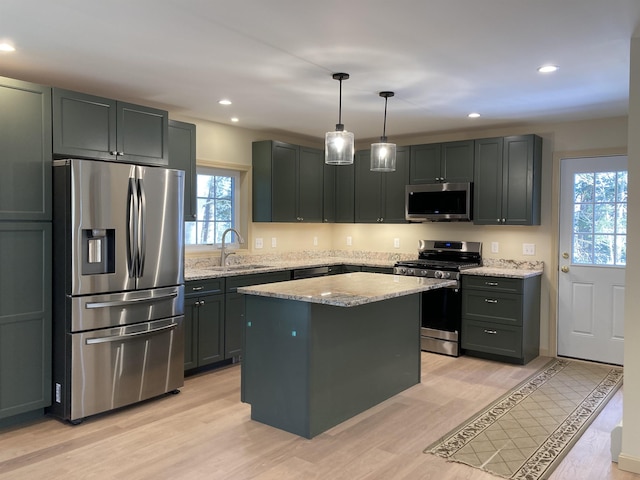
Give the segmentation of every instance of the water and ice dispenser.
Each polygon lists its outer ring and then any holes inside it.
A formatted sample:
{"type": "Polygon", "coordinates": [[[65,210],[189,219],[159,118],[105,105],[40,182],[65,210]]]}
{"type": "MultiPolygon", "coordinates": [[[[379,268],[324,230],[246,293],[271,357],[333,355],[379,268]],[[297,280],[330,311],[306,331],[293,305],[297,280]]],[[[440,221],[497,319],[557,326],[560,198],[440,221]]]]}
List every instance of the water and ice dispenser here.
{"type": "Polygon", "coordinates": [[[82,275],[88,275],[115,273],[115,229],[82,229],[82,275]]]}

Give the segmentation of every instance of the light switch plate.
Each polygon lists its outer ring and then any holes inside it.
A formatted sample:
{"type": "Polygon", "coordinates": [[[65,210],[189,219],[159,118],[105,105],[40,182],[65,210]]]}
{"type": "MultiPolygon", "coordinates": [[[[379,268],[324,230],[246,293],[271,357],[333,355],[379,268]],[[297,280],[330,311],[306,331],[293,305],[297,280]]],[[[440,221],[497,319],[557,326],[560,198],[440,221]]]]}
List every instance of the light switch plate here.
{"type": "Polygon", "coordinates": [[[314,246],[318,246],[318,238],[319,237],[315,236],[313,238],[313,244],[314,246]]]}
{"type": "Polygon", "coordinates": [[[523,243],[522,247],[522,251],[523,255],[531,255],[529,256],[535,255],[535,244],[525,243],[523,243]]]}
{"type": "Polygon", "coordinates": [[[348,246],[352,246],[352,238],[351,236],[347,236],[346,239],[346,245],[348,246]]]}
{"type": "Polygon", "coordinates": [[[271,244],[272,248],[276,248],[277,246],[277,241],[276,237],[272,237],[271,240],[271,244]]]}
{"type": "Polygon", "coordinates": [[[260,249],[263,248],[263,239],[261,238],[256,238],[255,241],[255,247],[256,249],[260,249]]]}
{"type": "Polygon", "coordinates": [[[400,239],[398,238],[394,238],[393,242],[394,248],[400,248],[400,239]]]}
{"type": "Polygon", "coordinates": [[[491,242],[491,253],[499,253],[499,243],[497,242],[491,242]]]}

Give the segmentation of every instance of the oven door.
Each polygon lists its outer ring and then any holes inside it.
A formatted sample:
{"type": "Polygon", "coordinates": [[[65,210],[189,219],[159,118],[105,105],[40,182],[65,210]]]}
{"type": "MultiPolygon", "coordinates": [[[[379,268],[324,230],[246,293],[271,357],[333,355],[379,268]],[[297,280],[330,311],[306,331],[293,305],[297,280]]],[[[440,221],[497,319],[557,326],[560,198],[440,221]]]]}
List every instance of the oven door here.
{"type": "Polygon", "coordinates": [[[461,303],[462,299],[460,287],[450,287],[431,290],[422,293],[421,334],[421,350],[455,356],[460,356],[461,303]]]}

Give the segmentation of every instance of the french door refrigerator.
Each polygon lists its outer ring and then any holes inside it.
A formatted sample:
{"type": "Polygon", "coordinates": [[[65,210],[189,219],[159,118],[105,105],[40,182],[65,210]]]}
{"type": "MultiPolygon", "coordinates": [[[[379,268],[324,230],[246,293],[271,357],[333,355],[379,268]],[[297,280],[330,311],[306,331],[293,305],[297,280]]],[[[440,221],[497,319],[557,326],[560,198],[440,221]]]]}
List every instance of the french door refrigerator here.
{"type": "Polygon", "coordinates": [[[54,266],[53,309],[53,400],[50,413],[76,424],[86,417],[174,391],[183,385],[184,335],[183,331],[184,295],[183,198],[184,172],[166,168],[77,159],[54,160],[53,238],[54,266]]]}

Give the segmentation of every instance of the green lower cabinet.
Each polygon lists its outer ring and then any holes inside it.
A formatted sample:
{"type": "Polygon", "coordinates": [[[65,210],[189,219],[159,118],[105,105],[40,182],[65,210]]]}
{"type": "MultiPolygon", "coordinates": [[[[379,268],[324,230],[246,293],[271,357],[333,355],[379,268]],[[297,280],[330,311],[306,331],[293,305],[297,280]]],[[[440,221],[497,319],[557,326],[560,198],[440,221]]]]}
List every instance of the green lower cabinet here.
{"type": "Polygon", "coordinates": [[[466,354],[511,363],[526,364],[539,355],[540,330],[540,298],[541,276],[535,276],[521,279],[483,276],[462,275],[462,316],[461,345],[466,354]]]}
{"type": "Polygon", "coordinates": [[[240,357],[242,353],[244,318],[245,311],[244,302],[244,295],[237,293],[226,293],[225,306],[225,340],[224,353],[225,359],[240,357]]]}
{"type": "Polygon", "coordinates": [[[224,359],[224,333],[225,297],[224,290],[226,281],[222,278],[185,282],[184,331],[185,344],[184,351],[184,369],[189,370],[218,362],[224,359]]]}
{"type": "Polygon", "coordinates": [[[10,421],[9,417],[36,412],[42,415],[43,409],[51,404],[51,355],[52,333],[51,278],[51,245],[52,231],[50,222],[0,222],[0,427],[4,425],[3,420],[10,421]]]}

